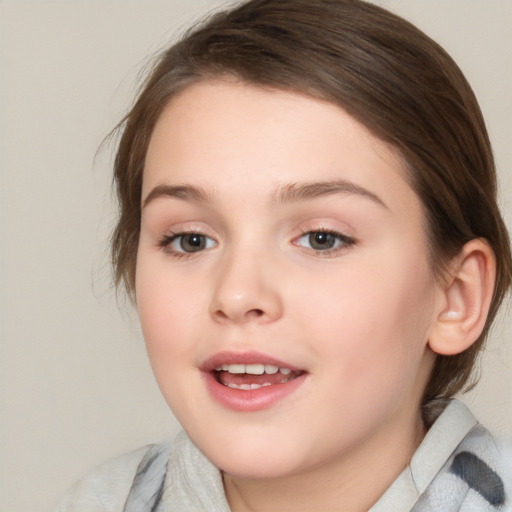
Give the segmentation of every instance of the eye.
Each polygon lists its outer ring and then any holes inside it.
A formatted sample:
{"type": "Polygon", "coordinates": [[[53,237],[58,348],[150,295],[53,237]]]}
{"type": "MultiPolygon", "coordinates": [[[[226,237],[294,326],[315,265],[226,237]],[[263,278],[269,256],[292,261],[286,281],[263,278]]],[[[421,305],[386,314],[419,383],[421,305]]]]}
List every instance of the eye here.
{"type": "Polygon", "coordinates": [[[303,235],[297,240],[296,244],[301,246],[318,252],[328,253],[343,247],[352,245],[355,241],[353,239],[340,233],[322,230],[320,231],[314,231],[308,232],[303,235]]]}
{"type": "Polygon", "coordinates": [[[169,236],[165,236],[162,240],[160,244],[162,247],[166,247],[170,252],[179,253],[187,253],[187,254],[199,252],[213,247],[217,244],[213,239],[200,233],[179,233],[169,236]]]}

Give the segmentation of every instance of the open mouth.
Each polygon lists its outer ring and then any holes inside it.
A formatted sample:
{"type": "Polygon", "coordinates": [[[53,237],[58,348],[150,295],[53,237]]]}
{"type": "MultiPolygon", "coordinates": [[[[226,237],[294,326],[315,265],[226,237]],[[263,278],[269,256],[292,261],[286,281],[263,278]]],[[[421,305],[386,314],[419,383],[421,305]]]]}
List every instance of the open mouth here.
{"type": "Polygon", "coordinates": [[[200,365],[206,386],[212,398],[222,406],[232,411],[241,412],[255,412],[270,408],[298,390],[307,380],[308,372],[267,355],[254,351],[239,352],[226,351],[220,352],[209,358],[200,365]]]}
{"type": "Polygon", "coordinates": [[[300,371],[295,371],[286,367],[267,364],[223,364],[215,366],[214,371],[215,380],[219,383],[229,388],[248,391],[270,386],[284,384],[291,381],[300,376],[304,372],[300,371]]]}

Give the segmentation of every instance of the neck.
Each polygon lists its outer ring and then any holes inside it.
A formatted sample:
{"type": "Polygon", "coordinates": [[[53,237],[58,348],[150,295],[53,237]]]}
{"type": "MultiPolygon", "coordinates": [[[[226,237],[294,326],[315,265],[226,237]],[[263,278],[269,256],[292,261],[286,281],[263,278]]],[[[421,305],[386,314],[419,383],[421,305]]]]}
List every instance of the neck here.
{"type": "Polygon", "coordinates": [[[296,512],[319,510],[354,512],[368,511],[408,464],[413,454],[421,442],[425,434],[425,428],[419,413],[408,423],[407,428],[398,430],[396,424],[390,424],[387,429],[332,461],[312,468],[305,472],[290,475],[275,479],[264,479],[254,480],[237,478],[226,474],[223,475],[226,494],[232,512],[267,512],[279,510],[292,510],[296,512]]]}

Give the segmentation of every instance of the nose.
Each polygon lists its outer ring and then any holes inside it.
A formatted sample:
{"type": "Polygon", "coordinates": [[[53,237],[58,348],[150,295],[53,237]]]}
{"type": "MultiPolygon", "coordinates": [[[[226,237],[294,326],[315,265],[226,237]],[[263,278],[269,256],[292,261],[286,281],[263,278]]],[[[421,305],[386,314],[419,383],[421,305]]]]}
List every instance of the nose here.
{"type": "Polygon", "coordinates": [[[251,322],[270,323],[281,317],[283,310],[283,305],[278,283],[271,264],[268,258],[261,258],[254,254],[249,255],[238,252],[222,262],[214,280],[214,286],[210,309],[210,313],[216,322],[242,324],[251,322]]]}

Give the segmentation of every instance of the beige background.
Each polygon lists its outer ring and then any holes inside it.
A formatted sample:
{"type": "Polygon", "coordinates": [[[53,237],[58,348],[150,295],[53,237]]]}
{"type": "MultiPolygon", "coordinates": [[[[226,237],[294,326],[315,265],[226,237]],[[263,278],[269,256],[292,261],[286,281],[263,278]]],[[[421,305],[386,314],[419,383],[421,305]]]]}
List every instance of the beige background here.
{"type": "MultiPolygon", "coordinates": [[[[0,512],[33,512],[49,510],[72,482],[103,460],[141,444],[172,436],[178,427],[153,382],[137,325],[127,306],[119,311],[108,283],[109,275],[105,242],[112,224],[108,149],[95,156],[98,145],[129,105],[138,71],[152,53],[165,44],[173,33],[201,13],[219,3],[205,0],[87,1],[0,0],[0,213],[1,217],[0,282],[1,343],[0,366],[1,471],[0,512]]],[[[382,0],[382,4],[412,20],[445,46],[461,65],[479,97],[493,141],[502,184],[501,197],[508,224],[512,226],[512,92],[512,1],[504,0],[382,0]]],[[[512,321],[505,314],[484,357],[484,376],[480,386],[467,400],[473,405],[478,417],[501,435],[512,435],[512,321]]]]}

